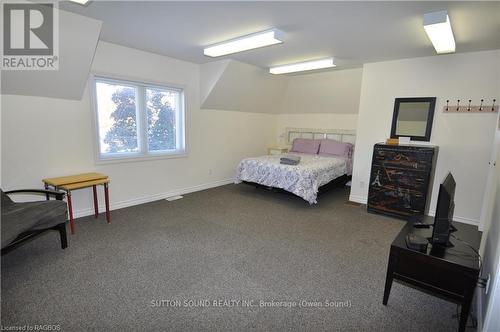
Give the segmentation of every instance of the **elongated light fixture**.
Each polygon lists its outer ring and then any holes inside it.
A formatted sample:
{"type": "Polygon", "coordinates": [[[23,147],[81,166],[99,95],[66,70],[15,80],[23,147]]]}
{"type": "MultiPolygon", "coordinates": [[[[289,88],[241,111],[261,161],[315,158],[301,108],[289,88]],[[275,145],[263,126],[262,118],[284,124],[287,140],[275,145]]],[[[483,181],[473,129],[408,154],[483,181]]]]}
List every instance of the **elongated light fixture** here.
{"type": "Polygon", "coordinates": [[[81,5],[86,5],[89,0],[69,0],[69,1],[80,4],[81,5]]]}
{"type": "Polygon", "coordinates": [[[456,45],[448,14],[446,10],[442,11],[424,14],[423,20],[424,28],[435,49],[438,54],[450,53],[455,52],[456,45]]]}
{"type": "Polygon", "coordinates": [[[282,43],[285,35],[280,30],[272,29],[236,38],[231,40],[215,44],[204,49],[204,54],[211,57],[216,57],[239,52],[271,45],[282,43]]]}
{"type": "Polygon", "coordinates": [[[334,58],[332,58],[303,62],[274,67],[271,67],[269,70],[270,73],[275,74],[282,74],[295,72],[313,70],[333,67],[337,66],[334,63],[334,58]]]}

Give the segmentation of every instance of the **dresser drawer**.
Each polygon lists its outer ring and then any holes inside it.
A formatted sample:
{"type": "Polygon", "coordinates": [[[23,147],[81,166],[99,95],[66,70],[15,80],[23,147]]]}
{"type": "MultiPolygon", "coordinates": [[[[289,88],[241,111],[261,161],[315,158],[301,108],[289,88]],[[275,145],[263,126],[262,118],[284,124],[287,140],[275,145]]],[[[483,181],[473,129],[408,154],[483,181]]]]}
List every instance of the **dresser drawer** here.
{"type": "Polygon", "coordinates": [[[433,158],[434,153],[433,149],[425,149],[421,150],[404,148],[398,148],[400,149],[381,147],[375,146],[372,164],[380,166],[398,168],[402,169],[425,170],[431,170],[433,158]]]}
{"type": "Polygon", "coordinates": [[[376,144],[374,147],[372,163],[369,186],[368,201],[367,205],[368,211],[389,215],[407,220],[412,217],[425,215],[427,204],[427,196],[431,185],[429,184],[433,171],[433,162],[438,151],[438,148],[434,146],[412,145],[396,145],[376,144]]]}
{"type": "Polygon", "coordinates": [[[377,211],[405,217],[419,215],[423,215],[425,211],[426,199],[426,193],[428,188],[429,174],[424,172],[412,172],[400,170],[387,169],[373,165],[372,169],[368,199],[368,210],[377,211]]]}
{"type": "Polygon", "coordinates": [[[377,165],[372,165],[370,177],[370,187],[375,186],[394,188],[410,189],[416,192],[422,193],[427,191],[430,174],[428,171],[421,171],[390,167],[386,167],[377,165]]]}
{"type": "Polygon", "coordinates": [[[426,202],[425,197],[419,194],[414,195],[410,190],[399,188],[388,189],[374,188],[369,190],[368,203],[367,207],[369,211],[382,212],[391,215],[404,217],[405,219],[414,216],[423,216],[425,212],[425,206],[426,202]]]}

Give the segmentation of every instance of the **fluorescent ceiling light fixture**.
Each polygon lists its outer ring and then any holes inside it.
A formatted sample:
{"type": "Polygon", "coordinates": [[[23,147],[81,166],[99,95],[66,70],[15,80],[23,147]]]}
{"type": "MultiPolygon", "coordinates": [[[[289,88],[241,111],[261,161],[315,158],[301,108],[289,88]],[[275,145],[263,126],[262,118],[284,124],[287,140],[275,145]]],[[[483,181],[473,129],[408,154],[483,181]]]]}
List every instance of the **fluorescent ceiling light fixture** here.
{"type": "Polygon", "coordinates": [[[89,0],[69,0],[69,1],[80,4],[81,5],[86,5],[89,0]]]}
{"type": "Polygon", "coordinates": [[[446,10],[444,11],[434,12],[425,14],[423,20],[424,28],[435,49],[438,54],[450,53],[455,52],[455,41],[448,14],[446,10]]]}
{"type": "Polygon", "coordinates": [[[334,63],[334,58],[332,58],[310,61],[292,64],[274,67],[271,67],[269,70],[270,73],[275,74],[280,74],[311,70],[327,68],[333,67],[337,66],[334,63]]]}
{"type": "Polygon", "coordinates": [[[210,46],[204,49],[204,54],[211,57],[216,57],[239,52],[271,45],[282,43],[284,34],[280,30],[274,29],[264,31],[240,37],[210,46]]]}

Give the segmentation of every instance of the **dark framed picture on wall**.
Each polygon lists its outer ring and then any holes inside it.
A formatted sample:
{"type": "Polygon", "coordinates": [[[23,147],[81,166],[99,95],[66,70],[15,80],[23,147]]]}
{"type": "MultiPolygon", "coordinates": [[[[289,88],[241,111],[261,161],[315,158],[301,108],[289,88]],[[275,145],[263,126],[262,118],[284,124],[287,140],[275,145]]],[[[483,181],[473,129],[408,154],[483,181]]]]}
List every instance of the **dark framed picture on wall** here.
{"type": "Polygon", "coordinates": [[[412,140],[417,141],[430,141],[435,107],[436,97],[413,97],[409,98],[396,98],[395,101],[394,108],[391,131],[391,138],[408,137],[412,140]]]}

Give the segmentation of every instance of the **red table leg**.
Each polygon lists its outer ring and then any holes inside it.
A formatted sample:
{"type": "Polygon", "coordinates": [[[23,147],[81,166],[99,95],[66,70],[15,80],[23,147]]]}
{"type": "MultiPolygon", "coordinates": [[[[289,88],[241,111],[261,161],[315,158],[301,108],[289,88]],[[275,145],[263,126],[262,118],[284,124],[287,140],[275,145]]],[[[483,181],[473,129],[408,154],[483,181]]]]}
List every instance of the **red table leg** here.
{"type": "MultiPolygon", "coordinates": [[[[49,188],[48,184],[44,184],[45,189],[48,190],[49,188]]],[[[50,198],[49,194],[46,194],[46,200],[49,200],[50,198]]]]}
{"type": "Polygon", "coordinates": [[[74,234],[74,225],[73,214],[72,203],[71,192],[69,191],[67,191],[67,199],[68,209],[70,221],[70,226],[71,234],[74,234]]]}
{"type": "Polygon", "coordinates": [[[97,220],[98,216],[98,205],[97,192],[96,185],[93,185],[93,193],[94,207],[95,217],[97,220]]]}
{"type": "Polygon", "coordinates": [[[108,185],[106,182],[104,185],[105,201],[106,211],[106,215],[107,223],[110,223],[110,217],[109,200],[109,194],[108,185]]]}

